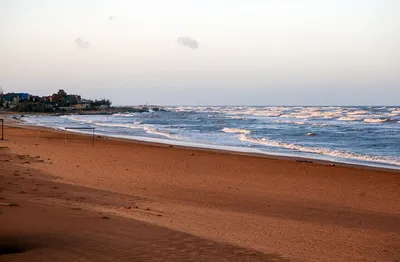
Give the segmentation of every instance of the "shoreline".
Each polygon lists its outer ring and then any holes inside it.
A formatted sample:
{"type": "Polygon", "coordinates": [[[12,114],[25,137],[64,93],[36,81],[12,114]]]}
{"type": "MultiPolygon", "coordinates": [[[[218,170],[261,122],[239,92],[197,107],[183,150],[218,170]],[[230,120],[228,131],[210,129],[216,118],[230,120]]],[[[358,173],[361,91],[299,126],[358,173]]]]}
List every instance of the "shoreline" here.
{"type": "MultiPolygon", "coordinates": [[[[167,147],[171,146],[184,149],[222,153],[234,155],[239,155],[271,159],[275,159],[321,165],[363,169],[381,171],[379,170],[388,171],[400,172],[400,166],[391,166],[390,164],[374,163],[373,162],[364,164],[360,163],[352,163],[351,158],[349,161],[343,160],[327,160],[309,157],[305,157],[293,155],[287,155],[278,153],[276,154],[269,152],[253,152],[246,151],[246,150],[239,147],[235,151],[234,147],[224,146],[216,146],[220,148],[214,148],[210,145],[204,144],[199,144],[187,142],[183,142],[171,140],[171,144],[167,142],[170,140],[156,141],[161,139],[156,139],[143,137],[143,140],[121,136],[116,136],[100,134],[95,134],[95,142],[98,137],[110,139],[118,141],[122,141],[134,143],[138,143],[150,145],[167,147]]],[[[32,128],[37,130],[41,129],[49,131],[60,132],[66,132],[68,133],[86,136],[92,136],[90,133],[75,131],[45,126],[31,124],[21,120],[14,120],[13,121],[16,126],[32,128]]]]}

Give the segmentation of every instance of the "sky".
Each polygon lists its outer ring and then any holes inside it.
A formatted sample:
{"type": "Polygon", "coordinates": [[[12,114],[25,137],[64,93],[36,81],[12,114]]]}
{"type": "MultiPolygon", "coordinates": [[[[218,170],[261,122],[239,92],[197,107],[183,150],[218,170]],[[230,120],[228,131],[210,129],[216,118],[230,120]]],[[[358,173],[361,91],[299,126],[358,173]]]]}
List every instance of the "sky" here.
{"type": "Polygon", "coordinates": [[[87,98],[110,98],[115,105],[155,104],[162,105],[400,105],[400,0],[206,0],[114,0],[110,1],[88,0],[0,0],[0,86],[7,92],[27,92],[40,95],[49,95],[62,88],[68,93],[77,93],[87,98]]]}

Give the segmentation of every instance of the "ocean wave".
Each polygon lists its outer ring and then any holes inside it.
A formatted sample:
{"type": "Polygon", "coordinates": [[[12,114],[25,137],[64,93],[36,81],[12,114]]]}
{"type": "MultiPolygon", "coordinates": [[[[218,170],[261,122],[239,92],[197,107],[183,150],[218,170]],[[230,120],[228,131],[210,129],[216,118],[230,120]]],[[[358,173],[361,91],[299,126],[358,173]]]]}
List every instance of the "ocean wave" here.
{"type": "Polygon", "coordinates": [[[323,123],[314,123],[312,124],[313,126],[322,127],[332,126],[334,125],[323,123]]]}
{"type": "Polygon", "coordinates": [[[371,109],[352,107],[274,107],[263,107],[241,106],[214,106],[210,107],[192,106],[183,106],[179,107],[174,107],[168,108],[172,111],[179,112],[185,111],[186,112],[204,112],[224,114],[232,116],[276,117],[284,118],[309,119],[339,119],[346,121],[357,121],[355,120],[349,119],[354,116],[354,118],[377,118],[381,116],[390,116],[386,114],[390,114],[393,116],[400,114],[400,108],[387,108],[383,107],[378,110],[384,110],[378,114],[374,111],[377,108],[369,108],[371,109]],[[348,118],[348,120],[344,120],[342,119],[348,118]]]}
{"type": "Polygon", "coordinates": [[[382,112],[376,113],[374,108],[369,109],[353,107],[352,108],[344,107],[263,107],[241,106],[215,106],[211,107],[191,106],[183,106],[181,107],[171,107],[169,111],[182,112],[204,113],[204,112],[220,114],[222,119],[225,114],[225,117],[234,119],[237,117],[268,117],[291,118],[304,120],[321,119],[327,120],[334,119],[338,119],[341,121],[359,121],[350,118],[361,118],[365,119],[383,117],[397,116],[400,112],[400,108],[381,108],[382,112]]]}
{"type": "Polygon", "coordinates": [[[276,123],[291,124],[295,123],[293,121],[281,120],[275,120],[276,123]]]}
{"type": "Polygon", "coordinates": [[[91,120],[83,119],[76,116],[70,115],[63,115],[59,117],[61,118],[73,121],[78,122],[89,124],[91,124],[95,121],[91,120]]]}
{"type": "Polygon", "coordinates": [[[287,114],[283,114],[278,117],[287,118],[291,118],[306,119],[310,117],[310,115],[306,115],[295,113],[291,113],[287,114]]]}
{"type": "Polygon", "coordinates": [[[225,108],[220,110],[219,112],[222,113],[232,115],[252,116],[259,117],[278,117],[287,109],[274,107],[262,108],[252,108],[246,107],[238,108],[232,107],[234,108],[225,108]]]}
{"type": "MultiPolygon", "coordinates": [[[[281,112],[256,112],[252,114],[251,113],[250,115],[262,117],[278,117],[283,113],[281,112]]],[[[248,115],[249,115],[249,114],[245,114],[248,115]]]]}
{"type": "Polygon", "coordinates": [[[213,114],[209,114],[208,117],[222,119],[238,119],[236,120],[246,119],[246,118],[242,116],[230,115],[225,115],[213,114]]]}
{"type": "Polygon", "coordinates": [[[235,128],[223,128],[222,131],[228,133],[237,133],[248,134],[252,132],[250,130],[235,128]]]}
{"type": "Polygon", "coordinates": [[[122,124],[106,123],[100,123],[96,122],[98,123],[94,123],[94,125],[106,127],[112,127],[121,128],[138,129],[143,129],[143,127],[135,125],[129,124],[122,124]]]}
{"type": "Polygon", "coordinates": [[[369,123],[381,123],[390,121],[390,119],[385,119],[387,118],[381,119],[377,118],[373,119],[375,118],[367,118],[363,120],[364,122],[369,123]]]}
{"type": "Polygon", "coordinates": [[[364,110],[363,110],[359,110],[350,112],[346,113],[349,115],[368,115],[372,112],[364,110]]]}
{"type": "Polygon", "coordinates": [[[156,129],[152,127],[145,127],[143,128],[147,133],[152,134],[153,134],[166,137],[172,139],[179,139],[178,136],[175,135],[167,132],[163,132],[156,129]]]}
{"type": "Polygon", "coordinates": [[[224,118],[233,119],[246,119],[244,117],[238,116],[231,116],[228,115],[224,116],[224,118]]]}
{"type": "Polygon", "coordinates": [[[112,115],[114,116],[129,117],[131,117],[135,115],[135,113],[116,113],[112,115]]]}
{"type": "Polygon", "coordinates": [[[172,139],[178,139],[178,137],[170,133],[161,131],[155,128],[150,126],[146,126],[135,124],[124,124],[104,123],[96,123],[94,124],[98,126],[109,127],[123,128],[132,129],[140,129],[144,131],[149,134],[152,134],[166,137],[172,139]]]}
{"type": "Polygon", "coordinates": [[[305,125],[309,125],[319,127],[333,126],[331,124],[323,123],[317,123],[302,121],[291,121],[279,120],[275,120],[275,122],[280,123],[288,124],[305,125]]]}
{"type": "Polygon", "coordinates": [[[324,155],[341,158],[372,162],[395,165],[400,165],[400,158],[393,158],[373,156],[367,156],[359,154],[346,151],[338,150],[323,148],[317,148],[304,146],[293,144],[277,141],[272,140],[264,138],[258,139],[249,137],[243,134],[238,136],[241,141],[264,145],[266,146],[283,148],[303,152],[324,155]]]}
{"type": "Polygon", "coordinates": [[[395,108],[393,109],[392,109],[391,113],[394,114],[399,115],[400,113],[400,108],[395,108]]]}
{"type": "Polygon", "coordinates": [[[291,113],[283,114],[278,117],[287,118],[307,119],[331,119],[335,118],[340,117],[343,115],[342,112],[293,112],[291,113]]]}
{"type": "Polygon", "coordinates": [[[341,117],[337,119],[340,121],[359,121],[363,120],[363,118],[349,117],[341,117]]]}

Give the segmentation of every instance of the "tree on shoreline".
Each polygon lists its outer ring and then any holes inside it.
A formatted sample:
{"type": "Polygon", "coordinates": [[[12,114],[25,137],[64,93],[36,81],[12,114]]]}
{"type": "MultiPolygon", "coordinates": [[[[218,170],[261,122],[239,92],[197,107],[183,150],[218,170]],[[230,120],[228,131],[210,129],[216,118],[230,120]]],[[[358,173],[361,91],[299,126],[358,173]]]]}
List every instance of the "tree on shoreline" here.
{"type": "Polygon", "coordinates": [[[96,107],[103,106],[110,107],[112,103],[109,99],[103,99],[99,100],[95,100],[93,101],[91,100],[89,104],[90,104],[91,107],[96,107]]]}

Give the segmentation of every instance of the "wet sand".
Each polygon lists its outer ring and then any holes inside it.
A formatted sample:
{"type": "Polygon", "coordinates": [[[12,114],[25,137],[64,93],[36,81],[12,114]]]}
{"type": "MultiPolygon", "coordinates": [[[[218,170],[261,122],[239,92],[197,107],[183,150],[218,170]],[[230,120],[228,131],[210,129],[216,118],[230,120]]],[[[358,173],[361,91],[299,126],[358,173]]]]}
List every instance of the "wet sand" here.
{"type": "Polygon", "coordinates": [[[6,141],[0,141],[0,255],[0,260],[30,261],[34,260],[67,261],[82,259],[100,261],[112,259],[127,261],[343,261],[363,260],[394,261],[400,260],[400,171],[300,162],[291,159],[277,159],[238,154],[118,140],[97,137],[93,148],[89,136],[68,134],[66,144],[63,132],[12,127],[6,127],[6,141]]]}

